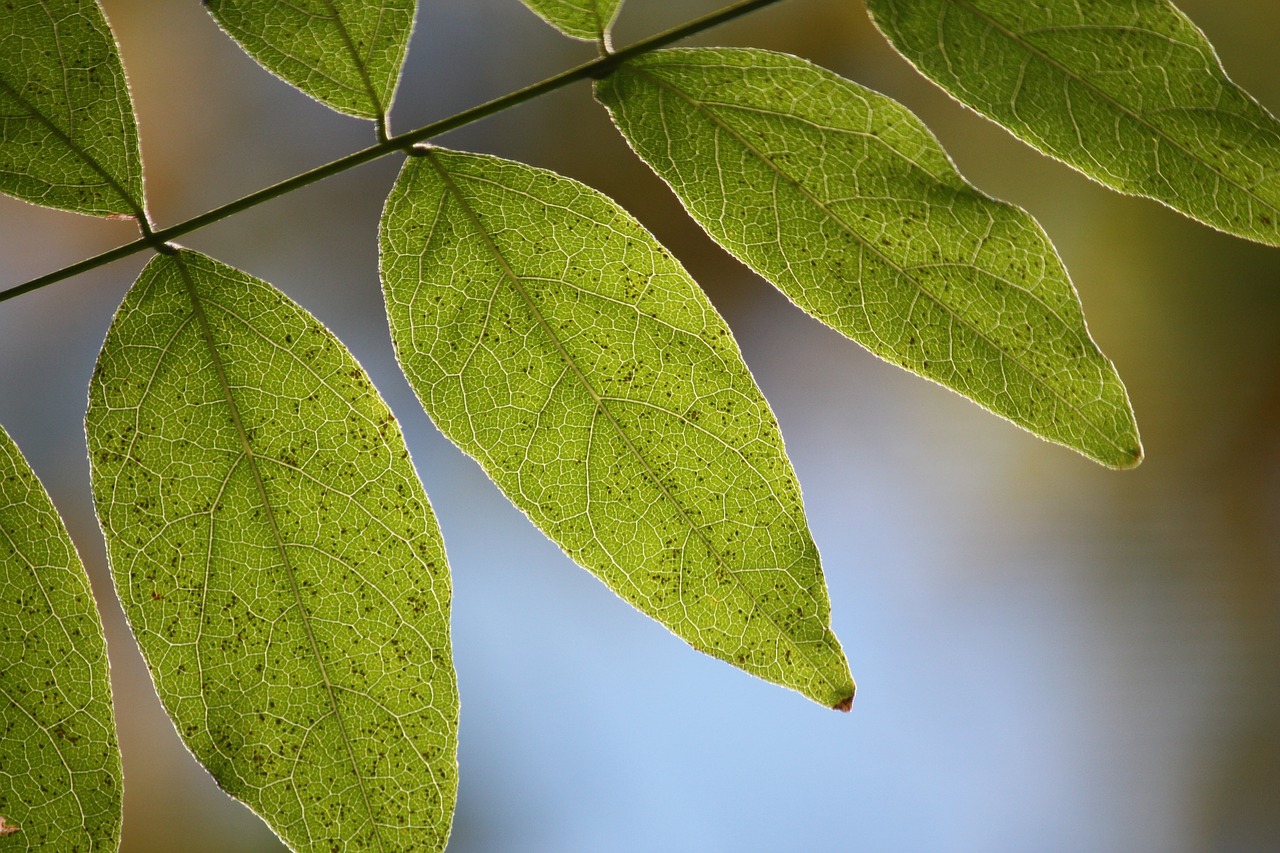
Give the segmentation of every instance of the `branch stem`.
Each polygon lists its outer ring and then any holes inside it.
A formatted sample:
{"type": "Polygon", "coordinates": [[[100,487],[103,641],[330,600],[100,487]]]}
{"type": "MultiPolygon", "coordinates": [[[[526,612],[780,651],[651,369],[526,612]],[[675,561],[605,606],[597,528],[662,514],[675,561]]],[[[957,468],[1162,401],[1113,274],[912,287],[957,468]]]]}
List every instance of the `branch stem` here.
{"type": "Polygon", "coordinates": [[[781,0],[741,0],[728,6],[526,87],[436,122],[383,140],[376,144],[290,178],[170,227],[153,230],[139,239],[0,292],[0,303],[148,249],[158,249],[165,243],[273,199],[398,151],[407,153],[414,145],[488,117],[579,81],[605,77],[623,62],[773,4],[781,0]]]}

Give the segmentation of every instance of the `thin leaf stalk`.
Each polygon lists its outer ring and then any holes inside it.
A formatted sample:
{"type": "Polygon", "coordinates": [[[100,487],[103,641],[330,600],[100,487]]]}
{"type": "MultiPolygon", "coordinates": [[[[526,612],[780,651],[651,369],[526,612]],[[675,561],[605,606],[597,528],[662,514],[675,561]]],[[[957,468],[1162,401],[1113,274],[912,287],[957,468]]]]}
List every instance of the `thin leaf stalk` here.
{"type": "Polygon", "coordinates": [[[414,145],[502,112],[579,81],[606,77],[622,63],[776,3],[781,0],[741,0],[735,3],[533,84],[427,125],[380,141],[374,145],[250,194],[172,226],[161,229],[141,228],[143,235],[136,240],[41,276],[0,292],[2,302],[89,271],[148,249],[161,251],[166,243],[261,204],[396,152],[409,154],[414,145]]]}

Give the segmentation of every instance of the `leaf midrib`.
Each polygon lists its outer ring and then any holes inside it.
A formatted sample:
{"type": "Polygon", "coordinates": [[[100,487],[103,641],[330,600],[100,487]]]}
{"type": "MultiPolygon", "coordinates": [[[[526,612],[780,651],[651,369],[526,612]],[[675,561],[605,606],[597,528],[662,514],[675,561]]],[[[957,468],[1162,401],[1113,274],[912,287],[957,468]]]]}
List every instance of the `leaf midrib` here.
{"type": "MultiPolygon", "coordinates": [[[[605,399],[595,388],[556,334],[491,236],[448,172],[439,162],[434,153],[428,151],[424,154],[459,205],[510,283],[533,315],[537,324],[552,342],[563,359],[592,399],[596,410],[603,414],[618,436],[666,500],[674,507],[687,528],[693,532],[749,599],[756,601],[745,583],[738,577],[737,572],[707,538],[702,528],[694,522],[681,502],[677,500],[605,404],[605,399]]],[[[776,633],[795,649],[841,700],[845,699],[843,682],[838,683],[831,679],[804,646],[784,631],[771,614],[758,606],[754,609],[772,626],[776,633]]]]}
{"type": "Polygon", "coordinates": [[[333,0],[323,0],[326,7],[330,12],[349,56],[356,68],[367,95],[374,109],[374,118],[377,124],[379,137],[385,139],[388,134],[386,126],[386,111],[375,91],[366,66],[358,52],[353,39],[333,0]]]}
{"type": "Polygon", "coordinates": [[[984,332],[972,324],[925,287],[909,271],[875,246],[793,177],[700,102],[658,76],[629,62],[621,67],[619,71],[629,71],[650,80],[662,90],[675,94],[700,114],[704,115],[717,127],[729,135],[814,205],[866,249],[915,286],[918,293],[935,304],[959,324],[970,331],[1003,358],[1007,359],[1032,379],[1033,383],[1048,390],[1050,394],[1077,415],[1080,422],[1086,425],[1124,458],[1132,458],[1132,452],[1115,441],[1090,418],[1086,418],[1080,408],[1054,387],[1044,382],[1037,374],[1014,355],[1001,348],[984,332]]]}
{"type": "Polygon", "coordinates": [[[1049,65],[1057,69],[1065,76],[1083,86],[1114,106],[1117,110],[1145,127],[1211,173],[1244,194],[1255,199],[1273,213],[1280,215],[1280,206],[1266,199],[1185,146],[1159,126],[1150,121],[1144,116],[1076,72],[1050,54],[1034,45],[1020,34],[1006,27],[1002,23],[967,0],[942,0],[967,10],[974,16],[984,21],[1006,38],[1049,65]]]}
{"type": "Polygon", "coordinates": [[[213,367],[243,452],[250,468],[274,543],[289,584],[311,651],[321,675],[338,730],[360,792],[373,836],[379,850],[385,849],[382,836],[354,750],[336,694],[310,620],[310,615],[303,600],[295,570],[279,527],[274,506],[268,495],[256,452],[252,447],[230,384],[201,298],[181,253],[172,255],[186,289],[213,367]]]}

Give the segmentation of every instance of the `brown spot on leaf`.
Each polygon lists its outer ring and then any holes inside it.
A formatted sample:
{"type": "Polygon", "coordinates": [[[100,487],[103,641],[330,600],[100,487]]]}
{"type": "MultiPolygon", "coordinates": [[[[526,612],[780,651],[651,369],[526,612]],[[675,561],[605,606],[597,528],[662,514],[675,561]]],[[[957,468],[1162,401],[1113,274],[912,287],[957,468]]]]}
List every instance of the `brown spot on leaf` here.
{"type": "Polygon", "coordinates": [[[843,712],[850,712],[852,707],[854,697],[851,693],[847,698],[841,700],[832,706],[833,709],[843,712]]]}
{"type": "Polygon", "coordinates": [[[0,815],[0,837],[6,836],[17,832],[21,830],[21,826],[8,823],[6,818],[2,815],[0,815]]]}

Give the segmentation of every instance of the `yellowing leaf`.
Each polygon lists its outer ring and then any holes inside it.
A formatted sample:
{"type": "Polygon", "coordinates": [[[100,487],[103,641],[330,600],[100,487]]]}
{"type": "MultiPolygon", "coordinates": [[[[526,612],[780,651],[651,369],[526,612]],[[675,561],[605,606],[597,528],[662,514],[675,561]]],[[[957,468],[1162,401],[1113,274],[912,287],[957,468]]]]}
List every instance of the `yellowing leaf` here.
{"type": "Polygon", "coordinates": [[[135,120],[124,73],[114,40],[96,0],[7,0],[0,9],[0,191],[36,204],[98,216],[143,216],[142,166],[135,120]]]}
{"type": "Polygon", "coordinates": [[[109,331],[92,381],[87,425],[94,493],[117,589],[163,701],[185,743],[225,789],[257,812],[296,850],[443,850],[455,801],[457,700],[449,637],[450,581],[439,532],[395,421],[358,364],[329,331],[272,286],[196,253],[185,251],[151,260],[123,303],[109,331]]]}
{"type": "Polygon", "coordinates": [[[1183,213],[1228,233],[1280,246],[1280,122],[1227,77],[1205,36],[1168,0],[1028,3],[1023,0],[868,0],[868,11],[893,45],[931,79],[962,102],[1001,125],[1026,142],[1115,190],[1156,199],[1183,213]]]}
{"type": "Polygon", "coordinates": [[[385,123],[400,75],[413,25],[415,2],[411,0],[208,0],[206,6],[221,26],[263,67],[317,100],[341,112],[385,123]]]}
{"type": "Polygon", "coordinates": [[[119,846],[122,800],[121,764],[112,706],[105,637],[86,574],[57,511],[11,438],[0,428],[0,745],[0,839],[0,850],[114,850],[119,846]]]}
{"type": "Polygon", "coordinates": [[[433,149],[409,160],[388,200],[381,225],[382,275],[392,336],[406,376],[440,431],[477,460],[508,497],[565,552],[628,601],[695,647],[770,681],[792,688],[822,704],[847,709],[854,689],[843,654],[829,626],[829,603],[816,549],[808,531],[799,489],[772,414],[743,362],[730,332],[703,293],[652,236],[608,198],[567,178],[510,161],[433,149]]]}
{"type": "Polygon", "coordinates": [[[982,195],[959,175],[928,129],[898,103],[794,57],[745,48],[659,51],[626,63],[597,86],[597,94],[632,147],[672,188],[690,213],[713,238],[808,312],[885,359],[946,386],[1034,433],[1117,468],[1138,464],[1142,450],[1125,390],[1113,367],[1089,337],[1075,290],[1053,248],[1034,220],[1022,210],[982,195]]]}

